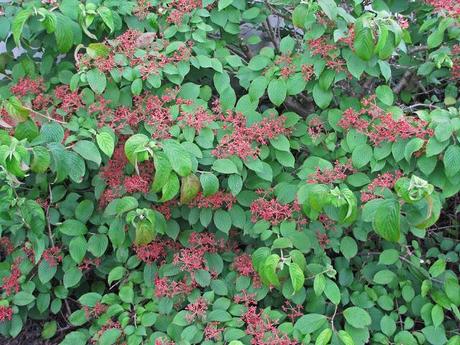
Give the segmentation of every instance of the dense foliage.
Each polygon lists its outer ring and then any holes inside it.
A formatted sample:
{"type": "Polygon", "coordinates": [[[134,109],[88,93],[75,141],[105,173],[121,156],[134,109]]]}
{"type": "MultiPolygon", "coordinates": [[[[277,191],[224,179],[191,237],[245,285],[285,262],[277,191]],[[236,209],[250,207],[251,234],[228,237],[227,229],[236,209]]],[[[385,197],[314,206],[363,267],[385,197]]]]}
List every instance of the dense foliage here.
{"type": "Polygon", "coordinates": [[[16,337],[30,319],[43,324],[42,337],[70,345],[99,344],[251,344],[256,345],[337,344],[460,344],[459,232],[455,218],[457,194],[460,190],[460,98],[457,91],[460,74],[460,4],[455,0],[254,1],[240,0],[61,0],[5,2],[0,19],[0,38],[6,41],[7,52],[1,55],[0,182],[0,335],[16,337]]]}

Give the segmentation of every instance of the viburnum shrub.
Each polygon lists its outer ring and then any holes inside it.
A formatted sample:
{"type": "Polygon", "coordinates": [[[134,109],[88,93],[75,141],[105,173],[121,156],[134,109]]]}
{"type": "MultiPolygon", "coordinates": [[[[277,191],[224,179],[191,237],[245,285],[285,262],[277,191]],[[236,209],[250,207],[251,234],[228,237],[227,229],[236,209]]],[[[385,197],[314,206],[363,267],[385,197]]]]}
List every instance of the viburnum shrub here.
{"type": "Polygon", "coordinates": [[[456,216],[460,181],[460,3],[455,0],[357,0],[351,1],[244,0],[38,0],[1,3],[0,38],[6,42],[6,52],[0,55],[2,78],[0,82],[0,335],[16,338],[28,321],[43,325],[42,338],[62,345],[108,344],[202,344],[259,345],[460,344],[460,241],[456,216]]]}

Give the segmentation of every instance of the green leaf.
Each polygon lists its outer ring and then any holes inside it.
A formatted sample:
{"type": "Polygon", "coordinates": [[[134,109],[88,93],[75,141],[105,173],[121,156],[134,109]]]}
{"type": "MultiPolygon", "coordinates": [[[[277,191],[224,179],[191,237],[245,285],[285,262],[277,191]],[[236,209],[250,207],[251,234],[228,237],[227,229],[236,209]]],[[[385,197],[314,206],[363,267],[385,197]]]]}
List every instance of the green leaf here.
{"type": "Polygon", "coordinates": [[[309,12],[309,6],[308,8],[306,4],[301,4],[297,6],[296,6],[293,12],[292,13],[292,22],[295,26],[300,28],[304,28],[304,23],[307,16],[309,12]]]}
{"type": "Polygon", "coordinates": [[[340,304],[341,296],[340,290],[336,283],[330,279],[326,279],[326,284],[324,289],[324,293],[329,300],[336,305],[340,304]]]}
{"type": "Polygon", "coordinates": [[[328,17],[330,19],[334,21],[336,20],[338,9],[337,5],[334,0],[318,0],[318,3],[322,10],[328,17]]]}
{"type": "Polygon", "coordinates": [[[390,316],[386,315],[380,320],[380,326],[382,331],[385,335],[389,336],[393,335],[397,328],[395,322],[390,316]]]}
{"type": "Polygon", "coordinates": [[[67,334],[64,339],[60,344],[61,345],[86,345],[87,343],[87,338],[84,333],[83,333],[79,331],[75,331],[67,334]]]}
{"type": "Polygon", "coordinates": [[[389,270],[386,269],[384,270],[379,271],[374,275],[373,280],[376,284],[384,285],[388,285],[389,284],[397,278],[396,274],[389,270]]]}
{"type": "Polygon", "coordinates": [[[190,313],[186,310],[181,310],[175,315],[172,321],[172,324],[183,327],[188,325],[191,322],[187,321],[187,315],[190,313]]]}
{"type": "Polygon", "coordinates": [[[77,220],[71,219],[67,219],[69,220],[64,221],[58,228],[60,232],[66,235],[71,236],[80,236],[86,234],[88,231],[87,227],[81,222],[77,220]]]}
{"type": "Polygon", "coordinates": [[[212,164],[212,169],[223,174],[236,174],[238,173],[238,169],[234,162],[229,159],[218,159],[212,164]]]}
{"type": "Polygon", "coordinates": [[[19,292],[14,294],[13,299],[13,303],[18,306],[25,306],[31,303],[35,300],[35,297],[31,294],[27,292],[23,291],[19,291],[19,292]]]}
{"type": "Polygon", "coordinates": [[[404,153],[405,159],[409,162],[413,154],[421,149],[425,143],[425,141],[423,139],[419,138],[413,138],[409,140],[409,141],[406,145],[404,153]]]}
{"type": "Polygon", "coordinates": [[[145,161],[148,157],[145,147],[149,143],[149,138],[144,134],[135,134],[128,138],[129,139],[125,142],[124,151],[125,149],[125,154],[131,164],[136,165],[140,162],[145,161]]]}
{"type": "Polygon", "coordinates": [[[80,264],[83,260],[85,256],[87,248],[87,243],[86,239],[82,236],[77,236],[79,237],[74,237],[70,242],[69,247],[69,251],[70,255],[75,262],[75,263],[80,264]]]}
{"type": "Polygon", "coordinates": [[[267,78],[263,76],[259,76],[252,81],[249,88],[249,92],[248,93],[251,99],[251,100],[256,101],[260,99],[265,93],[268,83],[267,78]]]}
{"type": "Polygon", "coordinates": [[[126,303],[133,303],[134,299],[134,291],[132,287],[128,285],[124,285],[126,286],[122,286],[119,291],[119,296],[122,301],[126,303]]]}
{"type": "Polygon", "coordinates": [[[47,171],[50,165],[51,161],[51,157],[48,151],[45,147],[39,146],[33,148],[33,157],[31,166],[31,170],[34,172],[39,173],[43,173],[47,171]]]}
{"type": "Polygon", "coordinates": [[[388,30],[385,24],[379,27],[379,36],[377,44],[374,51],[378,54],[379,59],[384,60],[389,59],[392,55],[395,49],[395,37],[394,33],[388,30]]]}
{"type": "Polygon", "coordinates": [[[443,161],[445,169],[446,174],[448,177],[452,177],[456,175],[460,170],[460,146],[456,145],[452,145],[447,148],[447,149],[444,154],[443,161]]]}
{"type": "Polygon", "coordinates": [[[219,187],[219,181],[217,177],[214,174],[210,173],[202,173],[200,176],[200,180],[203,191],[203,195],[205,196],[209,196],[214,194],[218,191],[219,187]]]}
{"type": "Polygon", "coordinates": [[[102,94],[106,87],[107,82],[105,74],[99,70],[94,68],[85,73],[87,74],[86,75],[88,83],[92,90],[97,94],[102,94]]]}
{"type": "Polygon", "coordinates": [[[305,279],[304,274],[302,270],[299,265],[293,262],[289,265],[289,273],[294,291],[295,292],[299,291],[303,286],[304,284],[305,279]]]}
{"type": "Polygon", "coordinates": [[[98,165],[102,164],[101,163],[101,156],[99,151],[96,145],[92,142],[84,140],[80,140],[73,146],[73,150],[83,157],[86,160],[92,161],[98,165]]]}
{"type": "Polygon", "coordinates": [[[352,326],[356,328],[364,328],[370,326],[371,322],[371,318],[368,312],[363,309],[359,307],[350,307],[344,310],[343,314],[347,322],[352,326]]]}
{"type": "Polygon", "coordinates": [[[450,24],[451,23],[450,18],[444,18],[433,32],[428,36],[427,41],[428,48],[431,49],[435,48],[442,44],[444,37],[444,35],[445,31],[450,24]]]}
{"type": "Polygon", "coordinates": [[[23,121],[27,120],[29,116],[29,111],[25,108],[24,107],[21,102],[17,97],[13,96],[8,99],[3,101],[3,105],[8,114],[14,119],[20,122],[23,121]]]}
{"type": "Polygon", "coordinates": [[[431,267],[430,266],[429,272],[431,276],[436,278],[444,272],[446,268],[446,264],[445,260],[440,258],[441,259],[436,260],[431,267]]]}
{"type": "Polygon", "coordinates": [[[122,266],[116,266],[118,267],[114,267],[109,273],[108,278],[108,284],[111,285],[114,281],[118,281],[121,280],[124,275],[126,271],[126,269],[122,266]]]}
{"type": "Polygon", "coordinates": [[[393,104],[394,100],[394,95],[392,89],[387,85],[381,85],[376,88],[376,94],[378,99],[384,104],[389,106],[393,104]]]}
{"type": "Polygon", "coordinates": [[[138,78],[134,80],[131,85],[131,91],[134,96],[138,96],[141,94],[143,86],[142,79],[140,78],[138,78]]]}
{"type": "Polygon", "coordinates": [[[447,296],[456,306],[460,306],[460,285],[457,278],[450,276],[445,279],[444,288],[444,290],[447,296]]]}
{"type": "Polygon", "coordinates": [[[231,229],[232,221],[230,214],[227,211],[220,209],[214,213],[214,223],[219,230],[227,234],[228,234],[230,229],[231,229]]]}
{"type": "Polygon", "coordinates": [[[381,203],[375,213],[373,221],[373,227],[376,232],[387,241],[398,242],[400,238],[400,206],[398,200],[386,200],[381,203]]]}
{"type": "Polygon", "coordinates": [[[168,180],[164,186],[162,188],[162,196],[160,200],[161,202],[165,202],[173,199],[179,192],[180,188],[180,184],[178,176],[174,173],[171,173],[168,178],[168,180]]]}
{"type": "Polygon", "coordinates": [[[188,175],[184,177],[183,176],[181,180],[180,199],[180,203],[183,204],[187,204],[191,202],[197,195],[201,189],[201,185],[199,180],[197,176],[193,174],[188,175]]]}
{"type": "Polygon", "coordinates": [[[283,151],[290,152],[290,143],[286,136],[282,135],[280,135],[275,138],[271,139],[270,138],[270,142],[273,147],[280,151],[283,151]]]}
{"type": "Polygon", "coordinates": [[[431,315],[434,327],[438,327],[443,324],[444,318],[444,314],[442,306],[436,305],[432,307],[431,314],[431,315]]]}
{"type": "Polygon", "coordinates": [[[94,203],[90,200],[86,199],[79,203],[75,210],[75,217],[80,221],[84,223],[85,223],[89,220],[93,213],[94,209],[94,203]]]}
{"type": "Polygon", "coordinates": [[[33,12],[34,11],[30,8],[26,9],[23,9],[18,12],[13,19],[11,26],[11,32],[12,32],[15,44],[19,47],[20,45],[20,39],[22,34],[23,28],[26,22],[32,14],[33,12]]]}
{"type": "Polygon", "coordinates": [[[6,16],[2,16],[0,19],[0,39],[5,40],[8,36],[11,31],[11,27],[10,22],[11,22],[11,18],[6,18],[6,16]]]}
{"type": "Polygon", "coordinates": [[[380,254],[378,263],[380,264],[387,265],[391,265],[395,263],[399,260],[399,251],[398,251],[394,249],[389,249],[385,250],[380,254]]]}
{"type": "Polygon", "coordinates": [[[285,55],[289,55],[294,51],[296,44],[296,40],[294,39],[290,36],[286,36],[282,38],[280,42],[280,52],[285,55]]]}
{"type": "Polygon", "coordinates": [[[218,10],[220,11],[226,8],[232,4],[233,2],[233,0],[219,0],[218,3],[218,10]]]}
{"type": "Polygon", "coordinates": [[[99,345],[111,345],[116,343],[118,339],[121,335],[121,330],[117,328],[110,328],[103,333],[98,342],[99,345]]]}
{"type": "MultiPolygon", "coordinates": [[[[447,342],[447,338],[445,332],[444,327],[439,327],[429,326],[422,329],[422,332],[426,339],[428,343],[433,345],[444,344],[447,342]]],[[[417,343],[415,342],[414,341],[414,345],[417,343]]]]}
{"type": "Polygon", "coordinates": [[[68,151],[66,151],[65,162],[65,163],[69,169],[69,176],[74,182],[81,183],[85,174],[86,169],[84,160],[79,155],[74,152],[68,151]]]}
{"type": "Polygon", "coordinates": [[[27,139],[31,141],[40,134],[37,126],[33,120],[29,119],[25,121],[18,124],[15,129],[14,135],[18,140],[27,139]]]}
{"type": "Polygon", "coordinates": [[[78,300],[78,302],[84,306],[94,307],[102,298],[102,296],[98,293],[92,292],[88,292],[90,293],[83,294],[78,300]]]}
{"type": "Polygon", "coordinates": [[[326,328],[320,333],[316,339],[315,344],[316,345],[327,345],[331,339],[332,337],[333,332],[332,331],[330,328],[326,328]]]}
{"type": "Polygon", "coordinates": [[[287,85],[285,80],[280,78],[281,79],[275,79],[271,80],[268,86],[268,95],[270,100],[274,105],[279,106],[283,103],[286,97],[287,93],[287,85]]]}
{"type": "Polygon", "coordinates": [[[96,257],[102,257],[106,250],[108,246],[108,239],[106,235],[104,234],[96,234],[92,236],[91,236],[88,242],[88,251],[93,255],[96,257]]]}
{"type": "Polygon", "coordinates": [[[349,260],[356,255],[358,251],[358,247],[355,240],[352,237],[346,236],[344,237],[343,237],[340,243],[340,250],[345,257],[349,260]]]}
{"type": "Polygon", "coordinates": [[[320,87],[325,91],[326,91],[329,89],[333,82],[335,78],[336,72],[332,70],[328,69],[322,72],[318,82],[320,87]]]}
{"type": "Polygon", "coordinates": [[[146,245],[153,241],[155,237],[156,233],[155,228],[155,223],[153,223],[149,220],[145,219],[143,219],[136,224],[135,236],[134,243],[139,246],[146,245]]]}
{"type": "Polygon", "coordinates": [[[108,57],[110,52],[110,50],[108,46],[103,43],[90,43],[87,48],[87,52],[88,54],[91,58],[104,57],[108,57]]]}
{"type": "Polygon", "coordinates": [[[254,268],[256,271],[260,271],[266,259],[270,254],[270,249],[266,247],[260,247],[254,251],[252,255],[252,261],[254,268]]]}
{"type": "Polygon", "coordinates": [[[370,60],[373,55],[374,47],[374,41],[371,29],[367,27],[360,26],[354,26],[358,28],[358,29],[355,33],[354,48],[357,56],[366,61],[370,60]]]}
{"type": "Polygon", "coordinates": [[[232,316],[227,311],[221,310],[213,310],[207,314],[207,321],[211,321],[226,322],[230,321],[232,318],[232,316]]]}
{"type": "Polygon", "coordinates": [[[320,83],[316,83],[313,89],[313,98],[316,104],[322,109],[323,109],[327,108],[330,104],[333,98],[333,94],[331,90],[323,90],[319,84],[320,83]]]}
{"type": "Polygon", "coordinates": [[[98,145],[102,152],[110,158],[112,156],[114,149],[115,144],[114,142],[114,138],[109,133],[105,132],[101,132],[96,135],[96,141],[98,145]]]}
{"type": "Polygon", "coordinates": [[[323,274],[317,274],[314,279],[313,284],[314,291],[316,296],[320,296],[323,292],[325,288],[326,284],[326,279],[323,274]]]}
{"type": "Polygon", "coordinates": [[[352,162],[355,167],[359,169],[362,168],[369,163],[372,157],[373,153],[372,147],[370,145],[366,144],[361,144],[357,146],[356,146],[352,154],[352,162]]]}
{"type": "Polygon", "coordinates": [[[259,71],[265,68],[269,64],[271,60],[267,57],[263,55],[260,54],[256,55],[250,60],[250,61],[247,67],[253,71],[259,71]]]}
{"type": "Polygon", "coordinates": [[[55,321],[49,321],[51,322],[46,322],[41,333],[42,338],[45,339],[51,339],[56,334],[57,328],[57,322],[55,321]]]}
{"type": "Polygon", "coordinates": [[[195,274],[195,279],[199,286],[204,287],[209,286],[211,281],[211,276],[209,272],[205,270],[198,270],[195,274]]]}
{"type": "Polygon", "coordinates": [[[280,287],[280,282],[276,272],[278,264],[279,264],[280,258],[277,254],[270,254],[265,260],[260,270],[260,274],[262,279],[265,283],[270,284],[276,287],[280,287]]]}
{"type": "Polygon", "coordinates": [[[294,326],[297,330],[298,330],[303,334],[309,334],[314,332],[318,330],[325,325],[327,321],[327,317],[325,315],[317,314],[308,314],[299,318],[296,322],[294,326]]]}
{"type": "Polygon", "coordinates": [[[57,271],[57,267],[55,266],[50,266],[46,260],[42,260],[39,265],[38,268],[38,276],[40,280],[43,284],[47,283],[53,278],[57,271]]]}
{"type": "Polygon", "coordinates": [[[76,286],[80,281],[83,275],[82,274],[81,270],[76,267],[73,267],[69,269],[69,270],[65,272],[63,280],[64,285],[66,288],[70,288],[76,286]]]}
{"type": "Polygon", "coordinates": [[[127,212],[138,207],[138,202],[136,198],[129,196],[127,196],[120,199],[116,199],[111,201],[107,207],[106,207],[104,215],[107,216],[121,215],[122,213],[127,212]]]}
{"type": "Polygon", "coordinates": [[[115,27],[114,26],[114,21],[112,11],[108,8],[104,6],[99,6],[97,10],[97,12],[100,16],[105,24],[110,30],[110,32],[113,32],[115,27]]]}
{"type": "Polygon", "coordinates": [[[163,150],[170,163],[173,170],[180,176],[185,176],[189,175],[192,171],[192,162],[189,154],[182,145],[181,145],[176,141],[172,139],[169,139],[163,142],[163,150]]]}
{"type": "Polygon", "coordinates": [[[340,339],[344,344],[345,345],[355,345],[355,343],[349,333],[343,330],[340,330],[338,333],[338,335],[340,339]]]}
{"type": "Polygon", "coordinates": [[[74,23],[67,17],[56,12],[56,29],[54,32],[57,46],[59,53],[65,53],[69,51],[72,47],[74,42],[74,35],[72,27],[74,23]]]}
{"type": "Polygon", "coordinates": [[[153,192],[159,192],[163,187],[169,180],[169,177],[172,171],[171,165],[166,155],[162,152],[154,152],[154,159],[155,173],[152,186],[151,188],[153,192]]]}

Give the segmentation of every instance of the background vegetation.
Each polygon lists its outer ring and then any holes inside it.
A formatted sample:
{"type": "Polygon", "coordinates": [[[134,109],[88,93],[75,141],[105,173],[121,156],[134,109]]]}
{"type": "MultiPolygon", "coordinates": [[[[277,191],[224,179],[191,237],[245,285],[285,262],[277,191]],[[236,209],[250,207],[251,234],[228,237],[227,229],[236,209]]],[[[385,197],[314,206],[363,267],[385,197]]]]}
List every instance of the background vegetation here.
{"type": "Polygon", "coordinates": [[[251,344],[256,345],[335,344],[460,344],[459,244],[457,206],[460,183],[460,128],[458,84],[460,76],[460,5],[456,0],[294,1],[198,0],[106,1],[39,0],[5,2],[0,19],[0,38],[6,41],[7,52],[1,55],[0,180],[0,334],[16,338],[30,319],[43,325],[42,337],[66,345],[103,344],[251,344]]]}

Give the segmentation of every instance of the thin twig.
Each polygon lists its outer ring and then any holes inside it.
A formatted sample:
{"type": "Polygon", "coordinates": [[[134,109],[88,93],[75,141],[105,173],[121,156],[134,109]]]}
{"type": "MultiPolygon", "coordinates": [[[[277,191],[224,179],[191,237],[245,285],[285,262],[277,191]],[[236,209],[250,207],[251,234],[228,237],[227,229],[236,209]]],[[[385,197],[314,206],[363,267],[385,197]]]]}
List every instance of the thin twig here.
{"type": "Polygon", "coordinates": [[[418,103],[408,106],[401,106],[402,110],[406,112],[409,111],[411,112],[412,111],[415,109],[420,108],[426,108],[435,109],[439,108],[439,107],[432,104],[428,104],[418,103]]]}
{"type": "Polygon", "coordinates": [[[409,49],[408,54],[413,54],[419,52],[428,50],[428,47],[426,45],[422,45],[420,46],[414,47],[411,49],[409,49]]]}
{"type": "Polygon", "coordinates": [[[21,106],[25,109],[34,114],[44,118],[50,121],[52,121],[63,124],[67,124],[67,122],[60,120],[52,118],[46,115],[34,110],[31,108],[25,106],[21,106]]]}
{"type": "Polygon", "coordinates": [[[274,45],[275,49],[275,50],[279,51],[279,43],[276,37],[272,27],[270,23],[268,17],[263,25],[266,29],[269,35],[270,39],[274,45]]]}
{"type": "Polygon", "coordinates": [[[52,203],[52,194],[51,185],[49,185],[49,203],[46,210],[46,214],[48,229],[49,237],[52,245],[54,248],[54,243],[52,231],[51,226],[49,210],[52,203]]]}
{"type": "Polygon", "coordinates": [[[338,307],[338,305],[335,305],[335,309],[333,314],[331,318],[331,328],[333,331],[334,333],[335,331],[334,320],[337,313],[338,307]]]}
{"type": "Polygon", "coordinates": [[[399,94],[402,90],[409,82],[413,74],[414,73],[410,70],[407,70],[403,75],[399,82],[393,87],[393,91],[395,94],[399,94]]]}

